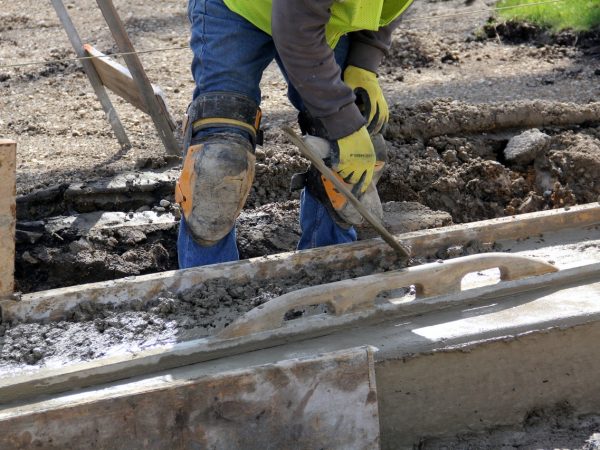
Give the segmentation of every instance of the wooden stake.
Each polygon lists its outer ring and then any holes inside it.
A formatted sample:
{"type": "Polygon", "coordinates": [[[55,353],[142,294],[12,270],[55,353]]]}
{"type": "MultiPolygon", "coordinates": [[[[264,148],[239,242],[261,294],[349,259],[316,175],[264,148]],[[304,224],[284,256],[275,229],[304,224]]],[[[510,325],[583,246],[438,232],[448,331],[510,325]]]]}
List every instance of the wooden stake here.
{"type": "Polygon", "coordinates": [[[14,289],[15,234],[16,218],[16,143],[11,140],[0,139],[0,298],[10,297],[13,293],[14,289]]]}
{"type": "MultiPolygon", "coordinates": [[[[84,44],[83,47],[87,55],[97,57],[91,60],[103,85],[110,90],[124,99],[131,104],[150,116],[150,112],[146,110],[146,106],[137,87],[136,83],[128,69],[99,51],[89,44],[84,44]]],[[[164,115],[167,119],[171,130],[174,131],[177,127],[168,110],[165,96],[159,86],[152,85],[156,100],[159,104],[164,115]]]]}
{"type": "MultiPolygon", "coordinates": [[[[168,119],[164,115],[160,106],[156,100],[153,87],[148,78],[137,54],[128,54],[123,56],[131,74],[139,89],[147,110],[150,114],[159,135],[168,154],[173,155],[180,155],[180,149],[176,139],[171,130],[168,119]]],[[[96,0],[101,11],[121,52],[126,53],[136,52],[135,51],[122,22],[113,4],[112,0],[96,0]]]]}
{"type": "MultiPolygon", "coordinates": [[[[81,62],[85,72],[93,88],[95,93],[103,108],[107,118],[119,143],[123,149],[129,149],[131,145],[125,130],[115,109],[98,75],[94,66],[90,60],[84,59],[81,62]]],[[[72,21],[65,7],[61,0],[50,0],[57,14],[78,57],[83,57],[87,56],[84,51],[82,42],[72,21]]]]}

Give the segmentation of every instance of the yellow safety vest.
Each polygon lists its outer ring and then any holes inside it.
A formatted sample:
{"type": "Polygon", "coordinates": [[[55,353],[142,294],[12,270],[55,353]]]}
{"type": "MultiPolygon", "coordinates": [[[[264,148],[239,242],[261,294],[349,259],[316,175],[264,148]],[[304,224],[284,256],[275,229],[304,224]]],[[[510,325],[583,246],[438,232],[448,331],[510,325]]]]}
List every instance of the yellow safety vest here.
{"type": "MultiPolygon", "coordinates": [[[[333,48],[344,34],[361,30],[370,30],[375,31],[384,26],[389,24],[406,10],[413,0],[335,0],[331,8],[331,17],[326,26],[326,38],[329,45],[333,48]]],[[[225,4],[234,12],[244,17],[257,27],[267,33],[271,35],[271,22],[272,0],[224,0],[225,4]]]]}

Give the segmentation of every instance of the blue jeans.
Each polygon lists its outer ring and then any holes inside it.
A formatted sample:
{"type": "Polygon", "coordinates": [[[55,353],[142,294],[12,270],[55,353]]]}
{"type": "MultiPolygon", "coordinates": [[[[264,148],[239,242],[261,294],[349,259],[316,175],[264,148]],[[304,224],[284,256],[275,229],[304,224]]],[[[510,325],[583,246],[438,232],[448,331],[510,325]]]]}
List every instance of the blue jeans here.
{"type": "MultiPolygon", "coordinates": [[[[195,82],[194,98],[203,93],[219,91],[233,92],[245,95],[260,105],[261,95],[259,84],[264,70],[275,59],[288,83],[288,97],[295,108],[301,111],[304,107],[298,93],[289,82],[284,68],[277,54],[272,38],[239,15],[229,10],[222,0],[189,0],[188,13],[191,24],[191,38],[190,45],[194,54],[192,65],[192,71],[195,82]]],[[[356,231],[352,228],[346,230],[338,226],[321,203],[305,190],[301,194],[300,213],[300,222],[302,233],[298,246],[299,250],[321,246],[356,241],[356,231]]],[[[180,226],[177,247],[180,268],[184,268],[238,260],[239,255],[236,243],[236,233],[235,226],[222,240],[211,246],[203,246],[195,242],[189,233],[183,217],[180,226]]],[[[344,68],[349,46],[348,39],[342,39],[334,50],[336,59],[340,67],[344,68]]],[[[210,134],[210,129],[202,132],[210,134]]]]}

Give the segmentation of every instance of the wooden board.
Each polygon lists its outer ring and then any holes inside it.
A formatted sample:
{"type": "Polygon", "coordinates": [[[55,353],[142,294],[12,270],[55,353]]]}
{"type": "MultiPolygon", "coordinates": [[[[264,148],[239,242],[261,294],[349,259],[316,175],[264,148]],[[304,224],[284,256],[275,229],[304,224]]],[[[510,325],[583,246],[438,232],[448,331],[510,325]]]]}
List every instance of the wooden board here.
{"type": "Polygon", "coordinates": [[[13,140],[0,139],[0,298],[12,296],[14,289],[15,236],[16,216],[16,144],[13,140]]]}
{"type": "Polygon", "coordinates": [[[199,373],[194,377],[184,378],[174,373],[170,380],[157,386],[134,383],[120,393],[107,394],[101,390],[54,400],[42,407],[31,405],[0,411],[0,448],[22,449],[29,448],[62,449],[128,449],[140,448],[163,449],[281,449],[306,448],[379,449],[379,423],[372,347],[360,347],[305,359],[288,360],[258,367],[206,376],[199,373]]]}
{"type": "MultiPolygon", "coordinates": [[[[84,49],[87,55],[97,57],[91,60],[98,74],[103,85],[146,114],[150,114],[139,90],[137,85],[128,69],[96,49],[89,44],[84,44],[84,49]]],[[[163,114],[168,119],[169,127],[175,131],[176,125],[168,110],[164,94],[158,86],[152,85],[154,94],[163,114]]]]}
{"type": "MultiPolygon", "coordinates": [[[[103,108],[107,119],[110,124],[117,139],[123,149],[127,149],[131,147],[130,143],[125,130],[100,79],[92,62],[87,59],[81,59],[81,63],[85,72],[96,95],[103,108]]],[[[60,0],[50,0],[78,57],[81,58],[88,56],[85,52],[79,35],[62,1],[60,0]]]]}

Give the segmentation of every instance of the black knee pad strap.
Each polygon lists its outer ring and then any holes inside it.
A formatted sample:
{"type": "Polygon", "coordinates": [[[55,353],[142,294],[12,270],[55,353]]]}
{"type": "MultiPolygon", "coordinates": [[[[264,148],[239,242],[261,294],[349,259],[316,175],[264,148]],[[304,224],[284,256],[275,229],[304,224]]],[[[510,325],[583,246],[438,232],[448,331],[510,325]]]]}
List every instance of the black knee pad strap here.
{"type": "Polygon", "coordinates": [[[194,99],[188,108],[185,131],[184,148],[190,147],[192,134],[203,129],[218,127],[229,127],[241,129],[249,134],[252,146],[262,145],[262,130],[260,130],[261,110],[253,100],[240,94],[229,92],[209,92],[201,95],[194,99]]]}

